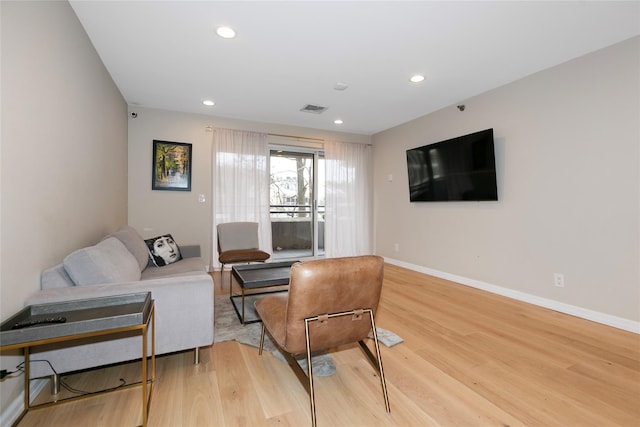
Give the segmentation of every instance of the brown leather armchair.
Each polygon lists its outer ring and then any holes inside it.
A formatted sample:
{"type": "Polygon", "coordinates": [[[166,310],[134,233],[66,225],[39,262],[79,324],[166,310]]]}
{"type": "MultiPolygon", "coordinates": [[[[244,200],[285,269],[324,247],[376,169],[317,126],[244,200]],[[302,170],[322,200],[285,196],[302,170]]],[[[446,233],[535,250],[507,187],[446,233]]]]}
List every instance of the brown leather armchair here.
{"type": "MultiPolygon", "coordinates": [[[[245,263],[254,262],[264,262],[270,258],[270,254],[259,249],[258,227],[258,223],[254,222],[232,222],[217,224],[217,241],[219,258],[218,259],[222,266],[221,271],[221,277],[222,281],[221,288],[224,281],[223,276],[225,264],[245,263]]],[[[231,273],[230,271],[230,287],[231,285],[231,273]]]]}
{"type": "Polygon", "coordinates": [[[296,263],[291,268],[288,297],[272,296],[263,297],[255,303],[256,310],[263,323],[262,334],[259,353],[262,354],[265,330],[269,333],[276,345],[280,347],[289,364],[309,394],[311,407],[312,425],[316,426],[316,421],[311,353],[350,343],[358,342],[380,376],[386,411],[390,411],[374,318],[379,302],[383,278],[383,258],[376,256],[361,256],[355,257],[325,259],[296,263]],[[294,357],[303,354],[307,357],[308,375],[300,368],[294,357]],[[364,342],[372,331],[376,355],[375,357],[364,342]]]}

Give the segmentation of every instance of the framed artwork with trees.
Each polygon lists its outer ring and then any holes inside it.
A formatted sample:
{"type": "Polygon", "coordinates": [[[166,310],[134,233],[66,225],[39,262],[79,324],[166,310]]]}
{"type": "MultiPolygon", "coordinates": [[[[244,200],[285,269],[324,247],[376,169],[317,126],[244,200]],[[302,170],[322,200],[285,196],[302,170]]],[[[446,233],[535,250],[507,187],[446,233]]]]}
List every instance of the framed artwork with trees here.
{"type": "Polygon", "coordinates": [[[157,140],[153,140],[153,157],[152,190],[186,191],[191,191],[192,144],[157,140]]]}

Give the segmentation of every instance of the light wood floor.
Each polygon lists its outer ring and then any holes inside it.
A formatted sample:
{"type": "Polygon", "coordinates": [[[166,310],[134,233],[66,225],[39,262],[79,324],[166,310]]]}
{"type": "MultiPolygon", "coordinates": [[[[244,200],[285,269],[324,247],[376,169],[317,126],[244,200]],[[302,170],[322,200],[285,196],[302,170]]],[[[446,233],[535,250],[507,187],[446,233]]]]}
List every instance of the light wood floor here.
{"type": "MultiPolygon", "coordinates": [[[[637,335],[518,302],[390,265],[386,265],[383,292],[377,319],[378,326],[394,331],[405,339],[404,343],[391,348],[381,347],[392,413],[385,413],[379,380],[359,349],[355,347],[342,348],[332,353],[337,366],[336,375],[316,379],[318,426],[640,426],[640,339],[637,335]]],[[[199,366],[192,365],[192,352],[157,358],[157,375],[149,421],[149,426],[310,426],[307,394],[287,365],[268,354],[259,357],[257,349],[232,342],[224,342],[203,350],[199,366]]],[[[133,388],[54,407],[30,411],[20,426],[133,426],[141,424],[139,388],[133,388]]],[[[77,388],[97,389],[118,385],[118,378],[136,381],[136,365],[131,364],[79,374],[66,380],[77,388]]]]}

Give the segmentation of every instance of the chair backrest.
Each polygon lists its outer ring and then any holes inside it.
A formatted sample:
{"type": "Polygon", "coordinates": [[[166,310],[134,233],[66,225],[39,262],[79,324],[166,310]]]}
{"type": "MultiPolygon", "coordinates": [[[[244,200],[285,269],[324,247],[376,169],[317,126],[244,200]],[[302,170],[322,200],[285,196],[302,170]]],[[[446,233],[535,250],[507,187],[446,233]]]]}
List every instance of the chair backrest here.
{"type": "Polygon", "coordinates": [[[258,222],[232,222],[230,223],[217,224],[218,244],[219,252],[244,249],[259,249],[258,226],[258,222]]]}
{"type": "MultiPolygon", "coordinates": [[[[379,302],[383,278],[384,261],[380,256],[365,256],[326,259],[309,261],[295,264],[291,267],[288,299],[286,311],[285,349],[293,354],[303,354],[306,350],[305,327],[304,318],[361,309],[372,309],[375,313],[379,302]]],[[[311,341],[311,351],[321,350],[352,342],[356,342],[366,338],[371,330],[370,316],[366,314],[359,320],[354,320],[352,316],[342,316],[329,318],[325,321],[314,321],[309,323],[309,334],[311,341]]]]}

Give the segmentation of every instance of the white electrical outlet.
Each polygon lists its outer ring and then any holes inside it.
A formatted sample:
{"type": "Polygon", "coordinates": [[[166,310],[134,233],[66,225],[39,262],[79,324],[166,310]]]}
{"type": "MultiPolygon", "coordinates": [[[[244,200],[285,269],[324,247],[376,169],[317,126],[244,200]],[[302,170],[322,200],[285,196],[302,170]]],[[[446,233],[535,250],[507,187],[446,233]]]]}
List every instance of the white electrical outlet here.
{"type": "Polygon", "coordinates": [[[564,274],[560,273],[555,273],[554,276],[554,285],[557,287],[561,287],[562,289],[565,285],[564,280],[564,274]]]}
{"type": "Polygon", "coordinates": [[[395,243],[394,246],[394,250],[395,252],[399,252],[400,248],[399,244],[397,243],[395,243]]]}

